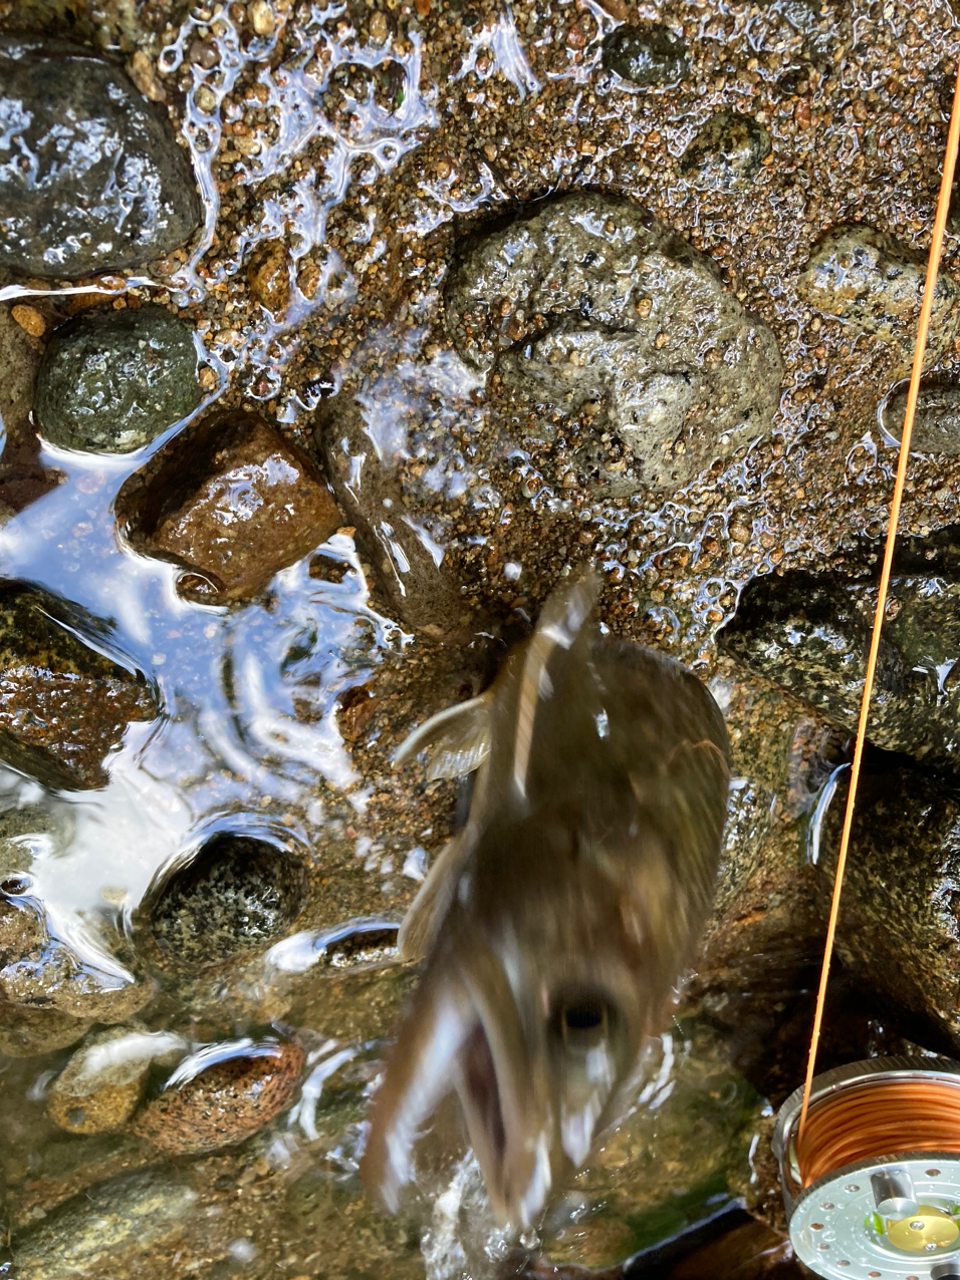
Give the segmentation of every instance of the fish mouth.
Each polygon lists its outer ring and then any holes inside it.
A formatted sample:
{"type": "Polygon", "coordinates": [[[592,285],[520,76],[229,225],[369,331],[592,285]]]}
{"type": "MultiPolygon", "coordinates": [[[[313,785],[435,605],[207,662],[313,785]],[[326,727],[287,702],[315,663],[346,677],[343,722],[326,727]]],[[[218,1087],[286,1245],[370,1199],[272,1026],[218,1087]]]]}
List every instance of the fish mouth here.
{"type": "Polygon", "coordinates": [[[375,1103],[362,1164],[365,1179],[392,1212],[398,1208],[401,1190],[414,1176],[413,1152],[422,1127],[448,1092],[456,1091],[471,1145],[482,1170],[492,1210],[503,1225],[528,1227],[543,1207],[552,1183],[550,1105],[542,1061],[538,1062],[528,1048],[517,1004],[500,964],[487,969],[483,984],[460,968],[442,977],[429,973],[418,990],[411,1013],[404,1022],[375,1103]]]}

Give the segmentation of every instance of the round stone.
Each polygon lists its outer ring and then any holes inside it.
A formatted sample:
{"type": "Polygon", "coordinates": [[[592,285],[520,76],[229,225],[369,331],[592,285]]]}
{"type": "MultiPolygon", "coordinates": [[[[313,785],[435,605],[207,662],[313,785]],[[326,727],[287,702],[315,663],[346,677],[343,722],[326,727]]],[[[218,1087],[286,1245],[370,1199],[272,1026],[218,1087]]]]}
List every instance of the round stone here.
{"type": "Polygon", "coordinates": [[[307,872],[299,859],[284,848],[263,838],[224,832],[211,837],[189,861],[173,867],[149,894],[142,909],[148,920],[148,929],[165,960],[181,969],[194,970],[265,948],[285,935],[301,910],[308,890],[307,872]]]}
{"type": "Polygon", "coordinates": [[[201,392],[197,378],[198,354],[192,326],[157,305],[134,309],[85,313],[56,328],[39,369],[35,409],[41,433],[49,443],[71,449],[102,453],[127,453],[143,447],[191,412],[200,402],[201,392]]]}

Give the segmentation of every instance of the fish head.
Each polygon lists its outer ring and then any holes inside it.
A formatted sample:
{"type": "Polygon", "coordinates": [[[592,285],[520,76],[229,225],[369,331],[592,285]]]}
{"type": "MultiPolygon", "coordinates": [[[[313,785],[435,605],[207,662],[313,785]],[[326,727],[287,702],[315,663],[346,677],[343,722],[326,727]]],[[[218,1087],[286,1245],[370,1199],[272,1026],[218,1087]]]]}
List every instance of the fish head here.
{"type": "Polygon", "coordinates": [[[396,1208],[401,1186],[413,1178],[413,1149],[420,1131],[446,1092],[456,1091],[470,1144],[482,1169],[491,1206],[501,1223],[528,1227],[542,1210],[551,1188],[584,1164],[600,1131],[619,1116],[622,1100],[637,1072],[643,1046],[661,1010],[645,982],[646,939],[637,935],[637,911],[623,909],[622,891],[600,859],[584,854],[564,820],[545,821],[542,816],[519,826],[505,853],[513,873],[499,894],[485,900],[465,873],[426,963],[426,971],[399,1034],[374,1109],[365,1156],[365,1174],[390,1209],[396,1208]],[[535,883],[526,869],[539,868],[535,883]]]}

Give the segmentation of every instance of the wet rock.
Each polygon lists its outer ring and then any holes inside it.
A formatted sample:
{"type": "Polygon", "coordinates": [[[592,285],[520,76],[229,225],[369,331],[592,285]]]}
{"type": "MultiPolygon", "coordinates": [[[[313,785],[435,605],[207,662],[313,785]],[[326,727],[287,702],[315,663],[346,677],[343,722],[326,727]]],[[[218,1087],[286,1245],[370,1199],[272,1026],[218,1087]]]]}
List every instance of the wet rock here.
{"type": "MultiPolygon", "coordinates": [[[[898,371],[907,372],[911,361],[916,323],[921,304],[926,271],[926,255],[867,225],[841,224],[828,230],[818,241],[799,278],[796,288],[801,299],[823,314],[839,318],[896,350],[898,371]]],[[[939,272],[926,359],[928,363],[952,348],[960,332],[960,287],[946,271],[939,272]]]]}
{"type": "Polygon", "coordinates": [[[116,1178],[85,1190],[48,1215],[43,1221],[18,1233],[12,1242],[18,1280],[73,1280],[78,1276],[99,1276],[116,1275],[123,1259],[135,1268],[135,1259],[176,1239],[181,1235],[186,1217],[198,1196],[186,1183],[152,1170],[134,1175],[116,1178]]]}
{"type": "Polygon", "coordinates": [[[694,185],[706,189],[731,190],[747,184],[754,176],[772,149],[769,132],[752,117],[733,111],[725,111],[714,114],[700,130],[684,154],[680,166],[694,185]]]}
{"type": "Polygon", "coordinates": [[[602,46],[602,64],[605,70],[612,71],[630,83],[643,87],[675,85],[685,78],[689,70],[686,47],[682,38],[662,23],[626,24],[618,27],[604,38],[602,46]]]}
{"type": "Polygon", "coordinates": [[[299,857],[277,844],[252,836],[223,832],[212,837],[187,861],[178,863],[165,873],[147,895],[138,913],[167,965],[193,970],[266,948],[284,937],[304,906],[308,891],[307,872],[299,857]]]}
{"type": "Polygon", "coordinates": [[[318,546],[342,523],[341,516],[319,472],[303,454],[268,423],[253,414],[238,412],[209,418],[191,433],[181,433],[152,460],[147,469],[127,482],[118,499],[118,513],[136,550],[176,561],[186,567],[178,588],[189,597],[210,601],[249,598],[262,591],[276,573],[318,546]]]}
{"type": "Polygon", "coordinates": [[[92,1021],[72,1017],[51,1007],[27,1008],[0,1003],[0,1053],[13,1058],[26,1058],[43,1055],[69,1046],[79,1041],[92,1025],[92,1021]]]}
{"type": "Polygon", "coordinates": [[[0,417],[5,437],[0,463],[0,527],[12,516],[55,487],[60,477],[58,473],[47,470],[38,461],[39,443],[31,416],[34,399],[34,388],[41,350],[39,341],[29,335],[13,314],[17,310],[0,304],[0,368],[4,369],[0,383],[0,417]]]}
{"type": "Polygon", "coordinates": [[[544,204],[532,216],[473,240],[446,291],[447,326],[462,355],[499,378],[507,389],[570,414],[596,402],[591,428],[599,445],[603,433],[612,433],[627,446],[628,455],[601,484],[616,496],[650,489],[675,490],[743,444],[769,433],[778,406],[782,361],[772,332],[725,291],[711,262],[662,226],[647,211],[627,201],[581,193],[544,204]]]}
{"type": "Polygon", "coordinates": [[[296,1093],[305,1062],[304,1050],[296,1043],[272,1040],[209,1046],[182,1065],[167,1082],[162,1092],[145,1106],[134,1123],[135,1131],[160,1149],[171,1154],[189,1155],[212,1151],[242,1142],[257,1132],[289,1106],[296,1093]]]}
{"type": "Polygon", "coordinates": [[[12,34],[0,37],[0,222],[6,230],[0,247],[0,264],[28,274],[49,277],[73,277],[136,266],[169,253],[187,241],[201,223],[201,205],[185,153],[177,146],[167,119],[139,95],[124,74],[105,58],[64,41],[12,34]]]}
{"type": "MultiPolygon", "coordinates": [[[[870,633],[876,602],[876,586],[870,581],[852,581],[839,575],[796,572],[757,580],[745,591],[735,619],[720,635],[722,646],[732,655],[852,734],[856,730],[870,633]]],[[[869,730],[870,741],[886,750],[904,752],[933,765],[957,771],[956,721],[960,710],[960,685],[950,674],[960,658],[960,635],[956,622],[960,583],[939,579],[934,561],[923,576],[896,576],[891,581],[884,632],[881,639],[869,730]]]]}
{"type": "Polygon", "coordinates": [[[461,538],[477,512],[499,506],[501,501],[484,468],[472,459],[481,436],[495,453],[510,446],[497,438],[471,398],[482,384],[476,373],[453,354],[445,351],[426,364],[415,363],[404,350],[392,351],[389,335],[356,358],[353,372],[338,395],[324,402],[317,415],[318,447],[342,508],[362,539],[365,554],[370,557],[395,615],[409,626],[432,637],[450,636],[468,630],[470,617],[462,602],[462,557],[458,554],[461,538]]]}
{"type": "Polygon", "coordinates": [[[74,811],[65,805],[51,803],[46,805],[28,804],[0,810],[0,892],[13,892],[11,883],[29,871],[35,857],[39,855],[59,855],[65,852],[73,836],[75,825],[74,811]]]}
{"type": "Polygon", "coordinates": [[[252,297],[276,317],[282,317],[289,303],[291,266],[286,244],[281,240],[270,240],[256,248],[248,265],[247,274],[252,297]]]}
{"type": "MultiPolygon", "coordinates": [[[[837,940],[837,955],[872,993],[884,1018],[923,1045],[956,1055],[960,1047],[960,805],[954,795],[946,794],[942,782],[908,766],[873,779],[858,793],[837,940]]],[[[847,790],[843,786],[830,810],[823,841],[827,872],[834,871],[847,790]]],[[[824,903],[830,887],[829,877],[823,888],[824,903]]]]}
{"type": "Polygon", "coordinates": [[[34,893],[30,877],[22,877],[16,893],[0,893],[0,1000],[16,1006],[51,1008],[75,1018],[111,1023],[125,1021],[147,1002],[153,992],[150,984],[139,980],[89,938],[82,954],[58,935],[34,893]]]}
{"type": "MultiPolygon", "coordinates": [[[[911,451],[918,453],[960,454],[960,386],[929,380],[921,383],[911,439],[911,451]]],[[[896,443],[901,440],[908,389],[902,388],[888,398],[882,409],[882,425],[896,443]]]]}
{"type": "Polygon", "coordinates": [[[112,650],[103,625],[70,604],[28,584],[9,582],[0,587],[0,759],[51,788],[86,789],[106,786],[105,758],[119,745],[129,721],[153,719],[160,713],[156,694],[143,675],[123,664],[122,656],[112,650]]]}
{"type": "Polygon", "coordinates": [[[51,443],[66,448],[106,453],[127,453],[142,447],[197,407],[201,397],[197,376],[197,353],[192,326],[157,305],[135,309],[83,313],[58,328],[50,339],[39,371],[35,407],[42,436],[51,443]]]}
{"type": "Polygon", "coordinates": [[[136,1048],[135,1041],[149,1039],[142,1031],[122,1027],[96,1033],[79,1048],[51,1085],[47,1095],[47,1112],[52,1121],[67,1132],[84,1135],[115,1131],[122,1127],[133,1113],[139,1103],[149,1069],[150,1058],[129,1051],[136,1048]]]}

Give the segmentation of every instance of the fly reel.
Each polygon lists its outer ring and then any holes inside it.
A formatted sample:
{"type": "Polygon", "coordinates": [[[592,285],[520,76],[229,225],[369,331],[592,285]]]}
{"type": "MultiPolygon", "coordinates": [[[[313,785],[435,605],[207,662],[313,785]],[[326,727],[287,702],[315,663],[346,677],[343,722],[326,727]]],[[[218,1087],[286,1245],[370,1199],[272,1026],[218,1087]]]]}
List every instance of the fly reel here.
{"type": "Polygon", "coordinates": [[[779,1164],[791,1242],[799,1259],[826,1280],[960,1280],[960,1063],[938,1058],[885,1057],[847,1065],[815,1077],[803,1137],[798,1134],[804,1088],[797,1088],[778,1113],[773,1142],[779,1164]]]}

